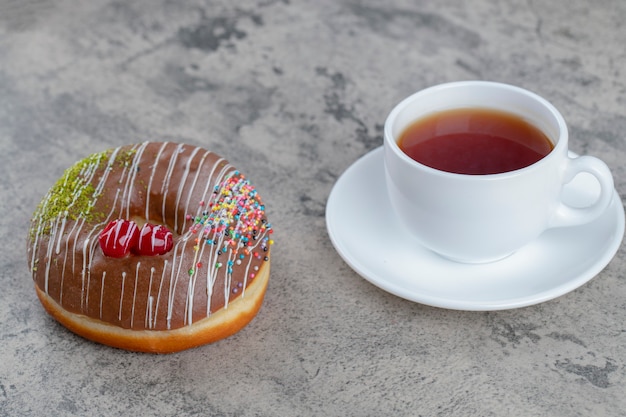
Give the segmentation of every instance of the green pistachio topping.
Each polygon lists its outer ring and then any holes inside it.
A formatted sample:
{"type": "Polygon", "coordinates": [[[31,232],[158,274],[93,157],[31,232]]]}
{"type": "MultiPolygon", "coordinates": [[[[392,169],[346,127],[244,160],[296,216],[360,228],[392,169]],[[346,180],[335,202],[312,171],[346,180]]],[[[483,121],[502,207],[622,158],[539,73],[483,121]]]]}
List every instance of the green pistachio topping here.
{"type": "Polygon", "coordinates": [[[117,154],[114,161],[109,162],[112,149],[90,155],[66,170],[62,176],[53,186],[37,208],[33,217],[43,226],[40,230],[45,234],[47,234],[57,218],[64,218],[75,220],[82,217],[88,222],[97,221],[104,218],[104,213],[94,213],[93,208],[98,196],[97,191],[93,185],[93,176],[96,171],[103,168],[105,164],[109,163],[109,169],[117,166],[124,168],[131,165],[136,154],[136,149],[131,149],[117,154]]]}
{"type": "Polygon", "coordinates": [[[63,175],[54,185],[49,191],[48,194],[40,204],[34,214],[34,218],[39,219],[46,227],[44,233],[48,232],[50,223],[58,217],[66,217],[75,220],[82,216],[89,220],[93,209],[95,188],[88,182],[93,171],[104,163],[110,151],[106,151],[94,154],[78,162],[66,170],[63,175]]]}

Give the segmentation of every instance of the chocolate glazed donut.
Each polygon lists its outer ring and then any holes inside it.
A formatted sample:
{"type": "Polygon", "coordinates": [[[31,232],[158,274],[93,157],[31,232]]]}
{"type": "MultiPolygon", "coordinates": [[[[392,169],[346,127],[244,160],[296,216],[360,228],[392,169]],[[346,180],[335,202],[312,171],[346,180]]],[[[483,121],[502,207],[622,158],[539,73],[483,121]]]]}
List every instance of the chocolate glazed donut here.
{"type": "Polygon", "coordinates": [[[272,228],[265,215],[265,208],[256,190],[244,176],[220,156],[198,147],[184,144],[148,142],[121,147],[92,155],[70,167],[50,190],[34,213],[27,245],[28,259],[38,296],[47,311],[70,330],[92,340],[124,349],[153,352],[172,352],[212,342],[237,332],[258,313],[267,286],[272,228]]]}

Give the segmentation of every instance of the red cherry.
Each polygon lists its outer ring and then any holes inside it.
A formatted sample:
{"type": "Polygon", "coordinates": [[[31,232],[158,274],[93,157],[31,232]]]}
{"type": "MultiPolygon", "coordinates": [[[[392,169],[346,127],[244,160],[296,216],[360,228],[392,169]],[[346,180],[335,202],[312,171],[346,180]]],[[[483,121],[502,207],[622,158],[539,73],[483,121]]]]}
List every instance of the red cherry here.
{"type": "Polygon", "coordinates": [[[138,243],[132,249],[134,254],[151,256],[164,254],[173,248],[173,237],[172,232],[168,230],[168,228],[162,225],[154,225],[147,222],[142,228],[139,236],[138,243]]]}
{"type": "Polygon", "coordinates": [[[106,256],[118,258],[126,256],[130,251],[132,247],[136,246],[139,238],[139,230],[137,225],[132,221],[122,219],[118,219],[110,222],[100,234],[99,237],[99,242],[103,252],[106,256]]]}

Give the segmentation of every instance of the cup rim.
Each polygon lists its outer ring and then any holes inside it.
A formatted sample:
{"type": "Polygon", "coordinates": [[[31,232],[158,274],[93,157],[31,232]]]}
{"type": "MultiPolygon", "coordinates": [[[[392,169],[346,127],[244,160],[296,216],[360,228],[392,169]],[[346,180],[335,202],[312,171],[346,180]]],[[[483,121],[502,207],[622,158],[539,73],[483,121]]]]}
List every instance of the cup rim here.
{"type": "MultiPolygon", "coordinates": [[[[395,105],[385,120],[383,134],[385,147],[390,149],[406,163],[426,171],[432,174],[460,179],[496,179],[520,175],[527,171],[534,170],[555,158],[557,154],[567,153],[568,132],[566,123],[561,113],[547,100],[532,91],[510,84],[488,81],[457,81],[435,85],[418,91],[408,96],[395,105]],[[400,113],[415,100],[421,96],[445,89],[469,87],[467,86],[476,86],[486,88],[493,88],[506,90],[521,94],[537,102],[547,110],[555,120],[558,127],[558,136],[553,148],[547,155],[530,165],[514,170],[491,174],[467,174],[450,172],[431,167],[415,160],[408,156],[399,146],[392,134],[392,127],[393,123],[400,113]]],[[[486,106],[482,108],[498,109],[498,107],[490,107],[486,106]]],[[[461,108],[452,106],[448,109],[461,108]]]]}

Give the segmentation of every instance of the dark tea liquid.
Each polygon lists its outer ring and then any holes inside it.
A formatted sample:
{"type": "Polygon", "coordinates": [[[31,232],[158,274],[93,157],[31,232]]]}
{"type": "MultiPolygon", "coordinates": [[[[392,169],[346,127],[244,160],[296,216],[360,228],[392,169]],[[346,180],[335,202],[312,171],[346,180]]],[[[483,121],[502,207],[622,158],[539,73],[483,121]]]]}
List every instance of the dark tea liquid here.
{"type": "Polygon", "coordinates": [[[489,109],[473,108],[466,108],[438,112],[418,120],[405,129],[398,140],[398,144],[402,151],[416,161],[433,168],[453,173],[478,175],[502,173],[526,167],[540,160],[550,152],[554,146],[548,137],[540,130],[516,115],[489,109]]]}

